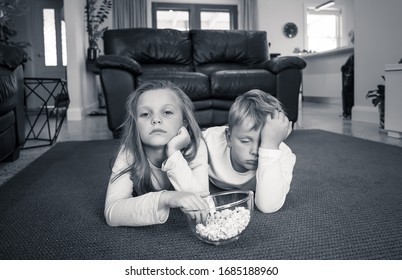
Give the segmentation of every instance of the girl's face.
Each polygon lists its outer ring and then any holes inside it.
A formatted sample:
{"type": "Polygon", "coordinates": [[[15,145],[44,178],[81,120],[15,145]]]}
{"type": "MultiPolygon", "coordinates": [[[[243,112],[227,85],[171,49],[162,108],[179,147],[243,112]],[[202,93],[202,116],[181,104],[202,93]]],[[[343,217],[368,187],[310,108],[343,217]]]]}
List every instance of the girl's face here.
{"type": "Polygon", "coordinates": [[[149,90],[141,94],[138,100],[137,109],[137,115],[138,131],[143,144],[154,147],[164,146],[175,136],[176,136],[181,126],[183,126],[183,116],[178,97],[171,89],[157,89],[155,90],[149,90]]]}

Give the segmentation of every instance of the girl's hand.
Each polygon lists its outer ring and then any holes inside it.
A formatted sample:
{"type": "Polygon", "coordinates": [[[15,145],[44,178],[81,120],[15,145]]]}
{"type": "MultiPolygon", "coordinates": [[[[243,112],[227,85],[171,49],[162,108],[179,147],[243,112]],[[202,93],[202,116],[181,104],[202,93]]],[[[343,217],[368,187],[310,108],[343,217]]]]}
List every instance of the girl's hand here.
{"type": "Polygon", "coordinates": [[[290,134],[292,130],[292,122],[290,122],[284,113],[280,110],[275,110],[272,115],[272,116],[268,114],[261,132],[261,143],[260,147],[267,149],[279,149],[280,143],[284,141],[290,134]]]}
{"type": "Polygon", "coordinates": [[[197,223],[204,223],[208,215],[208,211],[209,205],[207,201],[202,197],[202,194],[178,191],[166,191],[161,194],[159,202],[159,208],[165,207],[174,208],[182,208],[186,210],[200,210],[204,209],[206,211],[203,211],[198,214],[193,214],[195,215],[191,218],[195,218],[197,223]]]}
{"type": "Polygon", "coordinates": [[[183,126],[179,129],[179,130],[176,136],[175,136],[168,142],[166,151],[167,157],[170,157],[173,153],[182,149],[186,147],[190,144],[191,140],[188,130],[183,126]]]}

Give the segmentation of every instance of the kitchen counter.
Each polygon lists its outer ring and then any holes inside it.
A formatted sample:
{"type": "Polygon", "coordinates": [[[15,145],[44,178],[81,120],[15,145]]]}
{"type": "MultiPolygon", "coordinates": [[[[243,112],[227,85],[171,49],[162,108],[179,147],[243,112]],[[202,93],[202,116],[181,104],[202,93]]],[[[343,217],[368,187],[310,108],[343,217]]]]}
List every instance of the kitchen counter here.
{"type": "Polygon", "coordinates": [[[328,101],[332,103],[340,103],[342,95],[342,75],[341,68],[349,57],[354,51],[353,45],[332,50],[322,52],[299,54],[306,61],[307,65],[303,72],[303,94],[304,100],[319,101],[328,101]]]}

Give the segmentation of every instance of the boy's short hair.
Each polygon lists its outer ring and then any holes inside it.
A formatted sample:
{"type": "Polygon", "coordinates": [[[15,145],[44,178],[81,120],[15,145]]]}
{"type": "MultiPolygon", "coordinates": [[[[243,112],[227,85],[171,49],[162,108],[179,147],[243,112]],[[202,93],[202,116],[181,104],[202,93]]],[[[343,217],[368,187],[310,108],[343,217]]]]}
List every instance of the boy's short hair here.
{"type": "Polygon", "coordinates": [[[236,125],[240,125],[246,118],[252,122],[252,129],[254,130],[259,128],[263,125],[266,118],[268,114],[272,114],[274,110],[282,111],[282,104],[275,97],[270,94],[263,91],[257,89],[253,89],[237,97],[235,101],[232,105],[229,111],[228,121],[229,131],[236,125]]]}

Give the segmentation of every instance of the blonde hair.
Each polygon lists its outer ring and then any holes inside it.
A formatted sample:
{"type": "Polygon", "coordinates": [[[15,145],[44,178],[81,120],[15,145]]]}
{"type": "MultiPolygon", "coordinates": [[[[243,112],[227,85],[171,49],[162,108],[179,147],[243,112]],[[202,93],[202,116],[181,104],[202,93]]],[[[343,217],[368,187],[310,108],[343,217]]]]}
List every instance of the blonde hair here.
{"type": "Polygon", "coordinates": [[[251,121],[253,130],[260,128],[263,124],[268,114],[272,114],[274,110],[278,110],[282,111],[282,105],[275,97],[270,94],[263,91],[257,89],[253,89],[237,97],[235,101],[232,105],[229,111],[228,120],[228,124],[230,132],[232,128],[237,125],[241,125],[246,118],[251,121]]]}
{"type": "Polygon", "coordinates": [[[190,145],[182,151],[186,160],[190,161],[194,159],[199,146],[199,142],[202,137],[201,131],[195,119],[193,111],[193,104],[189,97],[178,87],[174,84],[168,81],[150,81],[143,84],[130,94],[126,103],[127,118],[123,124],[123,133],[121,145],[121,149],[125,152],[133,155],[134,160],[132,164],[113,178],[113,181],[123,174],[129,172],[134,186],[133,195],[140,195],[152,191],[156,191],[152,185],[150,166],[147,157],[143,148],[140,136],[137,127],[137,106],[140,95],[147,91],[161,89],[169,89],[177,95],[182,113],[183,117],[183,121],[187,124],[187,129],[191,139],[190,145]]]}

